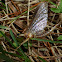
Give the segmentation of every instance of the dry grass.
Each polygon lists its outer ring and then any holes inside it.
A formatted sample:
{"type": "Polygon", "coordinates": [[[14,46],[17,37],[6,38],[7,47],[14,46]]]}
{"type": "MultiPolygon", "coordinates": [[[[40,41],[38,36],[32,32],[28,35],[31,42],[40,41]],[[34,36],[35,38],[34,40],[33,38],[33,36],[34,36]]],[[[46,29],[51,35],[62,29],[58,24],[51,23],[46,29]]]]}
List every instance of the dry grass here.
{"type": "MultiPolygon", "coordinates": [[[[12,31],[14,34],[16,38],[21,39],[19,38],[23,37],[23,42],[19,42],[20,44],[20,46],[15,49],[13,48],[9,45],[8,46],[8,42],[5,40],[6,39],[2,37],[0,41],[1,41],[0,44],[2,44],[4,50],[8,52],[12,52],[18,54],[17,51],[18,48],[26,42],[28,42],[28,49],[27,49],[24,47],[26,51],[24,52],[29,58],[32,62],[41,62],[43,61],[38,58],[39,57],[40,57],[44,59],[48,62],[61,62],[62,60],[62,49],[61,51],[62,47],[62,44],[60,43],[54,43],[44,42],[40,41],[42,42],[38,41],[33,41],[28,38],[24,37],[24,33],[23,32],[28,29],[25,27],[28,27],[32,21],[34,17],[33,14],[35,14],[36,9],[37,5],[41,3],[37,0],[35,1],[31,0],[27,0],[24,2],[19,1],[21,2],[16,1],[18,2],[14,2],[11,0],[12,1],[5,2],[6,6],[6,13],[5,10],[0,11],[3,12],[3,16],[1,12],[0,15],[1,13],[0,20],[0,25],[7,26],[7,27],[12,29],[12,31]],[[18,16],[20,15],[21,16],[17,19],[14,18],[16,18],[18,16]],[[30,46],[30,41],[32,44],[31,48],[30,46]],[[10,21],[14,19],[16,20],[12,21],[12,22],[10,21]],[[32,8],[32,10],[29,9],[32,8]],[[9,11],[8,9],[9,6],[9,11]],[[33,8],[34,6],[35,8],[33,8]],[[27,13],[24,13],[25,12],[27,13]],[[22,14],[23,13],[25,14],[22,14]],[[18,22],[20,23],[17,23],[18,22]],[[17,35],[18,34],[20,35],[17,35]]],[[[34,37],[38,37],[42,39],[54,40],[57,41],[57,37],[61,35],[62,35],[62,26],[61,22],[62,20],[62,16],[61,12],[59,15],[59,13],[55,13],[50,10],[51,7],[54,7],[54,5],[51,5],[49,2],[49,8],[48,12],[49,10],[48,14],[49,14],[48,18],[48,22],[47,26],[44,31],[45,34],[43,34],[40,36],[36,36],[34,37]]],[[[17,57],[16,57],[9,55],[8,56],[20,62],[23,62],[23,60],[17,57]]],[[[10,37],[9,31],[1,29],[0,30],[1,31],[5,32],[6,36],[7,36],[11,39],[9,40],[12,40],[10,37]]],[[[54,0],[52,1],[56,3],[59,4],[58,1],[54,1],[54,0]]],[[[22,48],[23,50],[23,47],[22,48]]]]}

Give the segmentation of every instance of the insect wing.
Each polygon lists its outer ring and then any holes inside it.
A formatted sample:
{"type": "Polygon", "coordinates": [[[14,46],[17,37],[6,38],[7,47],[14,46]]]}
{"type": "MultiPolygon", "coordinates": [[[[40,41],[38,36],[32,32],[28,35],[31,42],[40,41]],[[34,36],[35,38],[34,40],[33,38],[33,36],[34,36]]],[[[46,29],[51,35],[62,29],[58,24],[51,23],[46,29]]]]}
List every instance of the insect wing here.
{"type": "Polygon", "coordinates": [[[48,13],[48,3],[47,2],[43,2],[38,6],[39,8],[32,23],[30,27],[29,28],[29,32],[31,32],[33,34],[40,35],[46,26],[47,25],[48,13]]]}

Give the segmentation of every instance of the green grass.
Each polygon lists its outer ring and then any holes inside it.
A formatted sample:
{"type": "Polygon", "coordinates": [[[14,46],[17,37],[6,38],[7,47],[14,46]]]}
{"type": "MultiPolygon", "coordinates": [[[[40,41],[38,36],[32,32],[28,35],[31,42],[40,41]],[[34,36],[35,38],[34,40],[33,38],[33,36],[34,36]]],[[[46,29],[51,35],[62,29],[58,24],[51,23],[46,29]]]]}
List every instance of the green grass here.
{"type": "Polygon", "coordinates": [[[51,12],[52,11],[56,13],[62,13],[62,0],[60,0],[60,2],[59,6],[54,3],[50,1],[49,2],[54,5],[57,7],[55,8],[51,8],[51,12]]]}
{"type": "Polygon", "coordinates": [[[6,8],[5,4],[1,1],[0,2],[2,3],[2,7],[0,4],[0,9],[2,9],[6,10],[6,8]]]}
{"type": "MultiPolygon", "coordinates": [[[[21,47],[18,49],[17,50],[21,56],[17,55],[15,56],[17,56],[24,59],[25,61],[26,62],[32,62],[30,60],[25,54],[21,48],[21,47]]],[[[3,31],[0,31],[0,33],[4,38],[5,36],[5,38],[12,46],[13,47],[16,49],[16,48],[12,42],[11,40],[10,42],[10,40],[6,35],[1,32],[3,31]]],[[[19,44],[18,43],[12,31],[13,30],[10,30],[10,34],[15,43],[16,43],[17,47],[18,47],[19,44]]],[[[7,53],[8,53],[8,52],[7,51],[7,53]]],[[[14,55],[14,54],[13,53],[13,55],[14,55]]]]}

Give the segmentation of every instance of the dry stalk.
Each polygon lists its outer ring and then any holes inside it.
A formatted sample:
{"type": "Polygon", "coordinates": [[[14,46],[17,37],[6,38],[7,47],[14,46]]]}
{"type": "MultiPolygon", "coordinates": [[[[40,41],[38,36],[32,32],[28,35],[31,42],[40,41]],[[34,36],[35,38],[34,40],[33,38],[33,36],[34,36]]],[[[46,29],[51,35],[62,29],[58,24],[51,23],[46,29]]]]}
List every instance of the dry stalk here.
{"type": "Polygon", "coordinates": [[[13,24],[11,25],[13,29],[14,29],[17,34],[18,32],[14,25],[13,24]]]}
{"type": "Polygon", "coordinates": [[[29,59],[33,62],[35,62],[31,56],[29,56],[29,59]]]}
{"type": "Polygon", "coordinates": [[[22,45],[30,39],[28,38],[20,44],[15,50],[16,52],[19,47],[20,49],[21,44],[22,45]]]}
{"type": "Polygon", "coordinates": [[[29,16],[30,4],[30,0],[28,0],[28,9],[27,20],[27,26],[29,26],[29,16]]]}
{"type": "MultiPolygon", "coordinates": [[[[10,17],[6,18],[8,15],[3,17],[0,19],[0,21],[10,20],[12,20],[16,18],[17,17],[9,18],[10,17]],[[4,18],[6,19],[3,19],[4,18]]],[[[26,18],[28,16],[22,16],[19,18],[26,18]]],[[[10,21],[6,24],[12,23],[10,21]]]]}
{"type": "MultiPolygon", "coordinates": [[[[8,53],[8,51],[4,43],[3,42],[2,40],[1,43],[3,46],[6,52],[7,51],[8,53]]],[[[8,54],[8,55],[10,58],[12,57],[8,54]]]]}

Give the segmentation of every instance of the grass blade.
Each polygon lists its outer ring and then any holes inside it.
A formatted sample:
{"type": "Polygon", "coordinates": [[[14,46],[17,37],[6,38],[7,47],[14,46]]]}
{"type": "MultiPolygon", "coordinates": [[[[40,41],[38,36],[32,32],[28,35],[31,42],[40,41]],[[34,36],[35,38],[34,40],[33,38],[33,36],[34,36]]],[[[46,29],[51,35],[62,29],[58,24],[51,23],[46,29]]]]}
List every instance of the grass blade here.
{"type": "Polygon", "coordinates": [[[62,35],[61,35],[56,39],[61,40],[62,40],[62,35]]]}
{"type": "Polygon", "coordinates": [[[51,8],[51,12],[52,11],[56,13],[60,13],[60,9],[56,8],[51,8]]]}
{"type": "Polygon", "coordinates": [[[36,38],[31,38],[31,40],[43,41],[46,42],[57,43],[62,43],[62,41],[56,41],[48,40],[36,38]]]}
{"type": "Polygon", "coordinates": [[[10,61],[8,62],[15,62],[7,56],[5,55],[5,51],[3,49],[1,44],[0,46],[0,53],[1,51],[0,55],[0,59],[2,59],[6,61],[6,62],[10,61]]]}
{"type": "Polygon", "coordinates": [[[1,33],[3,32],[1,30],[0,32],[3,36],[3,38],[4,36],[6,40],[14,47],[15,47],[12,42],[11,42],[9,38],[7,38],[5,34],[1,33]]]}
{"type": "Polygon", "coordinates": [[[6,7],[5,4],[1,1],[0,1],[2,4],[2,5],[6,7]]]}
{"type": "Polygon", "coordinates": [[[9,31],[12,38],[18,47],[18,45],[17,41],[12,31],[11,29],[10,31],[9,31]]]}
{"type": "Polygon", "coordinates": [[[56,6],[57,8],[57,5],[51,1],[49,0],[49,4],[50,2],[51,4],[56,6]]]}
{"type": "Polygon", "coordinates": [[[7,62],[14,62],[14,61],[4,54],[0,54],[0,58],[6,61],[7,62]]]}
{"type": "Polygon", "coordinates": [[[3,29],[11,29],[5,26],[0,25],[0,28],[3,29]]]}
{"type": "MultiPolygon", "coordinates": [[[[21,48],[21,46],[19,49],[23,55],[21,56],[24,56],[25,62],[30,62],[29,58],[26,56],[21,48]]],[[[12,38],[18,47],[18,45],[19,45],[11,29],[10,32],[12,38]]],[[[20,53],[19,50],[18,52],[20,53]]]]}

